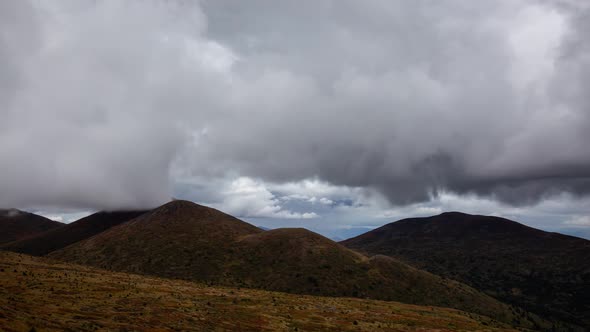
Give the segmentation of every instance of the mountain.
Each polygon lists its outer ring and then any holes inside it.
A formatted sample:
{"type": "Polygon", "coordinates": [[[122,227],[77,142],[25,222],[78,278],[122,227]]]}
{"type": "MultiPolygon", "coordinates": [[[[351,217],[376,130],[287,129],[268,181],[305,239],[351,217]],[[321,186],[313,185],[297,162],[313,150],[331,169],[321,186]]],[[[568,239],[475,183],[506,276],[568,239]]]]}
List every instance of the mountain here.
{"type": "Polygon", "coordinates": [[[56,331],[294,331],[517,331],[506,324],[499,323],[488,317],[446,308],[361,299],[306,296],[241,288],[213,287],[199,283],[122,273],[53,261],[43,257],[35,257],[7,252],[0,253],[0,331],[14,331],[49,330],[56,331]]]}
{"type": "Polygon", "coordinates": [[[120,211],[116,212],[98,212],[61,227],[50,230],[22,240],[8,243],[0,246],[0,249],[39,256],[45,255],[53,251],[63,248],[74,243],[91,237],[112,227],[128,221],[145,213],[147,211],[120,211]]]}
{"type": "Polygon", "coordinates": [[[504,218],[450,212],[431,217],[406,219],[391,223],[341,243],[347,247],[372,255],[381,254],[396,258],[432,273],[463,282],[505,302],[517,305],[536,313],[585,326],[590,326],[590,241],[570,236],[538,230],[504,218]]]}
{"type": "Polygon", "coordinates": [[[39,234],[49,230],[58,228],[64,225],[64,224],[49,219],[35,214],[15,209],[0,209],[0,245],[6,243],[19,240],[39,234]]]}
{"type": "Polygon", "coordinates": [[[205,282],[220,285],[256,288],[302,294],[357,297],[399,301],[418,304],[452,307],[488,315],[505,322],[513,323],[520,320],[520,325],[533,327],[535,318],[508,306],[463,284],[433,275],[386,256],[366,257],[322,236],[304,229],[276,229],[266,231],[216,210],[185,201],[173,201],[132,220],[65,248],[51,253],[49,257],[69,262],[94,266],[111,270],[152,275],[163,277],[205,282]]]}

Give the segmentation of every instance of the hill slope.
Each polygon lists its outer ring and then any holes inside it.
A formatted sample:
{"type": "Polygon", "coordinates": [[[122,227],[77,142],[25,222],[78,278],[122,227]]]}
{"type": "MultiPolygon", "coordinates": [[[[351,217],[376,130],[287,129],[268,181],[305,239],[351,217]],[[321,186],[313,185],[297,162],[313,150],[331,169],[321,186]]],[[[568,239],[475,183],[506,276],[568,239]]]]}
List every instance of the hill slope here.
{"type": "MultiPolygon", "coordinates": [[[[223,285],[250,287],[303,294],[366,297],[420,304],[447,306],[484,313],[506,322],[523,318],[509,307],[465,285],[435,276],[427,272],[418,270],[394,259],[382,256],[369,258],[348,249],[324,237],[304,229],[281,229],[265,231],[219,211],[184,201],[174,201],[141,216],[129,222],[110,229],[93,237],[52,253],[50,257],[81,264],[85,264],[113,270],[154,275],[163,277],[202,281],[223,285]]],[[[531,322],[523,320],[523,326],[532,326],[531,322]]]]}
{"type": "Polygon", "coordinates": [[[167,331],[171,330],[192,331],[416,331],[516,331],[487,317],[445,308],[409,305],[400,303],[347,298],[336,298],[296,295],[266,291],[219,287],[211,287],[197,283],[112,272],[78,265],[61,263],[42,258],[0,251],[0,317],[0,330],[5,331],[28,331],[34,327],[40,332],[65,330],[86,331],[104,330],[109,331],[167,331]]]}
{"type": "Polygon", "coordinates": [[[555,233],[544,232],[507,219],[453,212],[431,217],[406,219],[389,224],[341,243],[347,247],[371,254],[382,254],[397,258],[433,273],[461,281],[504,301],[521,306],[531,311],[586,326],[590,326],[590,241],[555,233]]]}
{"type": "Polygon", "coordinates": [[[49,230],[58,228],[64,225],[63,224],[38,215],[14,209],[0,209],[0,245],[6,243],[19,240],[39,234],[49,230]]]}
{"type": "Polygon", "coordinates": [[[89,238],[112,227],[128,221],[146,212],[147,211],[120,211],[118,212],[99,212],[80,219],[74,222],[22,240],[4,244],[0,249],[39,256],[45,255],[51,252],[65,247],[76,242],[89,238]]]}

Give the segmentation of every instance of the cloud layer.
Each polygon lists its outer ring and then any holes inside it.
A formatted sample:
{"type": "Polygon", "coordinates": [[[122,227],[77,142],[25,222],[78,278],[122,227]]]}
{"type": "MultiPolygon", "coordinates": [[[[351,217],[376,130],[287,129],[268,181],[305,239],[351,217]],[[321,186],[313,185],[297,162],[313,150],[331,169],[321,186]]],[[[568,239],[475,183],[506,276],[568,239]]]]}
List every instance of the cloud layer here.
{"type": "Polygon", "coordinates": [[[296,3],[270,1],[209,1],[195,2],[150,0],[146,1],[67,1],[51,4],[45,2],[3,1],[0,7],[0,206],[42,205],[106,209],[156,206],[174,194],[171,184],[192,176],[220,182],[221,201],[247,214],[305,218],[285,208],[272,191],[259,186],[257,198],[267,190],[267,205],[242,207],[237,203],[249,195],[236,194],[247,179],[278,185],[318,179],[333,186],[383,194],[392,205],[405,205],[430,201],[442,193],[473,195],[514,205],[530,205],[565,192],[578,197],[590,193],[590,96],[585,90],[590,84],[590,7],[576,2],[535,0],[482,2],[454,0],[440,1],[319,1],[296,3]]]}

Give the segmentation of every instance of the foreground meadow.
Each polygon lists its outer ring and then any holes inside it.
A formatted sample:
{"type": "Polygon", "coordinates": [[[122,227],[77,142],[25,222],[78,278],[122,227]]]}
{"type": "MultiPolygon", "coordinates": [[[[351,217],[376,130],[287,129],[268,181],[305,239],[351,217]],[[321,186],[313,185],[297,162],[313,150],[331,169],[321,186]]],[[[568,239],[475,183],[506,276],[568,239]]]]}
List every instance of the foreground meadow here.
{"type": "Polygon", "coordinates": [[[360,299],[305,296],[249,289],[217,287],[197,283],[113,272],[7,252],[0,252],[0,329],[4,331],[102,331],[226,331],[315,331],[319,330],[350,331],[478,331],[509,330],[507,327],[486,317],[447,308],[409,305],[401,303],[360,299]]]}

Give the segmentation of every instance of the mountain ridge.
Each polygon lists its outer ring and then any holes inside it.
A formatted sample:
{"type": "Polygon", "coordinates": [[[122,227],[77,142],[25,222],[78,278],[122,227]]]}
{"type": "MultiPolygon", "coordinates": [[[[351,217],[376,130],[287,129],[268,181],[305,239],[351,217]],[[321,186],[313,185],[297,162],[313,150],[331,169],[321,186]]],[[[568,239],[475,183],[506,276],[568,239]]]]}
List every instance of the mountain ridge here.
{"type": "Polygon", "coordinates": [[[45,255],[53,251],[64,248],[70,245],[98,234],[112,227],[128,221],[148,211],[114,211],[110,212],[102,211],[90,215],[68,224],[64,224],[61,227],[49,230],[24,239],[3,244],[0,249],[21,253],[39,256],[45,255]]]}
{"type": "Polygon", "coordinates": [[[20,240],[34,236],[52,229],[61,228],[64,224],[36,214],[16,209],[0,209],[0,227],[2,231],[0,234],[0,245],[11,242],[20,240]]]}
{"type": "Polygon", "coordinates": [[[505,218],[450,212],[431,217],[403,219],[341,242],[345,246],[370,255],[383,254],[399,259],[409,264],[441,276],[458,280],[503,301],[520,306],[542,315],[584,326],[590,325],[590,241],[562,234],[542,231],[505,218]]]}
{"type": "MultiPolygon", "coordinates": [[[[492,315],[497,319],[510,323],[522,317],[508,306],[465,285],[418,270],[395,259],[383,257],[368,258],[320,235],[305,229],[277,229],[265,231],[220,211],[185,201],[173,201],[125,223],[111,228],[92,237],[51,253],[48,257],[74,263],[94,266],[111,270],[204,282],[219,285],[265,289],[299,294],[365,297],[387,300],[402,300],[409,303],[445,306],[465,309],[492,315]]],[[[536,318],[531,316],[531,321],[522,321],[523,325],[532,327],[536,318]]]]}

